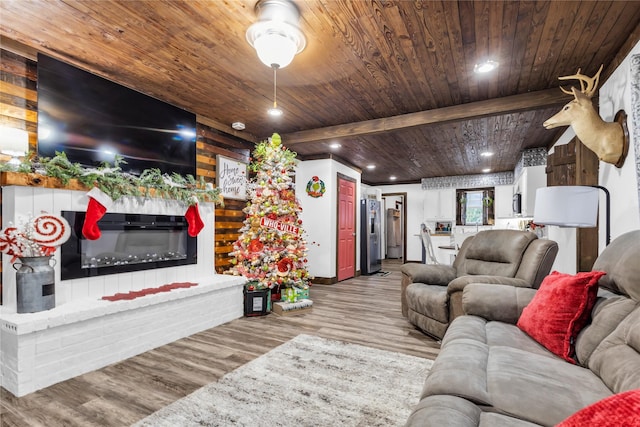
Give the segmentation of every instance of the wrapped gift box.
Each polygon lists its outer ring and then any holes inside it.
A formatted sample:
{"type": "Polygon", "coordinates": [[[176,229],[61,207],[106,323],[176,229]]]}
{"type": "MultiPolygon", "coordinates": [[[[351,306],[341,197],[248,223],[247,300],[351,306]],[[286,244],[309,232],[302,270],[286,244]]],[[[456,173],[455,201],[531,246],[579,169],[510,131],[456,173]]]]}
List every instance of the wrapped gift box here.
{"type": "Polygon", "coordinates": [[[285,316],[301,314],[312,311],[313,301],[308,299],[304,299],[293,303],[283,302],[278,302],[274,303],[272,309],[274,313],[281,316],[285,316]]]}
{"type": "Polygon", "coordinates": [[[249,290],[245,288],[244,291],[244,315],[248,317],[257,316],[262,316],[268,314],[271,310],[271,302],[270,289],[259,289],[249,290]]]}
{"type": "Polygon", "coordinates": [[[280,300],[286,302],[293,302],[305,299],[309,299],[310,295],[309,294],[309,288],[301,288],[293,287],[291,288],[286,288],[282,289],[281,296],[280,300]],[[289,296],[290,291],[295,294],[292,299],[289,296]]]}

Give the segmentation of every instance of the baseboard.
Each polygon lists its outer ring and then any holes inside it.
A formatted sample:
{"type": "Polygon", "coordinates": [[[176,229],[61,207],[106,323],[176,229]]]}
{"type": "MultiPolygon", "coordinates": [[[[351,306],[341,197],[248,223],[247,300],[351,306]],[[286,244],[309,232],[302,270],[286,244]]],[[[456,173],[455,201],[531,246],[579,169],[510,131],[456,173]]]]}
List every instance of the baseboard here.
{"type": "Polygon", "coordinates": [[[337,277],[326,278],[324,277],[315,277],[310,281],[314,284],[331,285],[337,283],[337,277]]]}

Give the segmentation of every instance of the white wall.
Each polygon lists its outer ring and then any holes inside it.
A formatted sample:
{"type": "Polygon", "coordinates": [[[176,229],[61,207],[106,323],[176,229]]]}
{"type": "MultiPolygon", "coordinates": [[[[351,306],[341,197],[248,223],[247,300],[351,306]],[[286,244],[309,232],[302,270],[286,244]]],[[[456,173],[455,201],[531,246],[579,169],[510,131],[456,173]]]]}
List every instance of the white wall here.
{"type": "MultiPolygon", "coordinates": [[[[295,191],[303,210],[300,217],[303,221],[303,227],[308,246],[308,269],[310,274],[315,277],[328,278],[336,278],[337,231],[338,173],[356,180],[356,230],[359,230],[359,201],[361,197],[361,184],[359,172],[331,159],[322,159],[322,160],[300,161],[296,168],[296,176],[295,191]],[[322,197],[316,198],[310,197],[306,192],[307,182],[314,176],[318,176],[325,184],[326,191],[322,197]]],[[[359,270],[360,258],[359,232],[356,241],[356,270],[359,270]]]]}
{"type": "MultiPolygon", "coordinates": [[[[636,134],[633,119],[633,107],[631,97],[631,56],[640,54],[640,41],[632,51],[602,87],[599,92],[600,116],[607,121],[613,121],[615,114],[622,109],[626,111],[630,140],[629,151],[622,169],[608,163],[600,162],[599,183],[610,191],[611,197],[611,238],[613,239],[628,231],[640,228],[640,210],[638,196],[638,185],[636,171],[636,143],[632,137],[636,134]]],[[[605,246],[605,229],[601,225],[599,239],[601,252],[605,246]]],[[[600,218],[604,218],[605,213],[604,209],[603,196],[601,198],[600,218]]],[[[638,84],[638,76],[636,76],[636,84],[638,84]]]]}
{"type": "MultiPolygon", "coordinates": [[[[613,165],[603,162],[599,162],[599,185],[603,186],[609,190],[611,197],[611,236],[612,240],[626,232],[640,228],[640,205],[638,197],[638,185],[636,173],[636,157],[635,142],[633,138],[635,131],[633,120],[633,106],[631,102],[631,56],[640,54],[640,42],[632,51],[611,76],[602,86],[599,92],[599,109],[601,117],[607,121],[612,121],[618,110],[624,109],[627,114],[627,123],[630,138],[629,151],[625,162],[622,168],[617,168],[613,165]]],[[[548,233],[549,238],[558,242],[560,251],[552,269],[568,273],[576,273],[576,234],[574,229],[564,229],[551,226],[548,233]]],[[[599,252],[605,249],[606,243],[604,222],[605,214],[604,194],[601,194],[599,216],[601,220],[599,231],[599,252]]],[[[575,135],[571,127],[562,136],[553,147],[568,143],[575,135]]]]}

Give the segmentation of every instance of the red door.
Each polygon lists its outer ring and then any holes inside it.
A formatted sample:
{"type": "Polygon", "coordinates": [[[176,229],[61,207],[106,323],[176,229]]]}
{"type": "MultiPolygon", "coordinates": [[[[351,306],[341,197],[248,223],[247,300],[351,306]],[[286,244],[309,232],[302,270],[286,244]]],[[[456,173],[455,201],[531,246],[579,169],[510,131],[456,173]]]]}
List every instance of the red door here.
{"type": "Polygon", "coordinates": [[[356,201],[355,196],[356,193],[355,188],[356,183],[339,177],[338,180],[338,221],[337,276],[337,280],[341,281],[355,276],[355,239],[356,235],[355,231],[355,217],[356,213],[355,206],[356,201]]]}

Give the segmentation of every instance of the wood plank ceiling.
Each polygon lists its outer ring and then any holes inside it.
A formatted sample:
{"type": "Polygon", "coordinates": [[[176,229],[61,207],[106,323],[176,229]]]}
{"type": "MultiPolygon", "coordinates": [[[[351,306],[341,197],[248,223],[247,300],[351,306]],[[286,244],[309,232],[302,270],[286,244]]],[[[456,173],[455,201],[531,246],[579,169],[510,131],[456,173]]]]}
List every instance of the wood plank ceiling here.
{"type": "Polygon", "coordinates": [[[579,68],[591,75],[604,63],[604,79],[640,37],[640,1],[382,1],[322,0],[296,1],[301,13],[300,26],[307,38],[307,48],[277,75],[278,104],[286,111],[281,119],[270,118],[265,111],[273,102],[273,74],[258,58],[245,39],[245,30],[255,21],[254,0],[180,1],[46,1],[0,1],[0,30],[3,46],[16,45],[47,54],[197,113],[202,121],[253,143],[279,131],[285,143],[304,159],[331,154],[363,170],[363,183],[387,184],[391,175],[397,176],[396,182],[419,182],[420,178],[480,173],[486,167],[496,172],[513,170],[523,148],[550,147],[560,131],[543,130],[541,123],[570,99],[559,91],[557,76],[572,74],[579,68]],[[498,70],[486,76],[473,73],[473,65],[487,58],[500,62],[498,70]],[[246,123],[246,130],[238,133],[229,127],[234,120],[246,123]],[[488,159],[478,155],[487,150],[496,154],[488,159]],[[332,150],[329,144],[337,141],[342,147],[332,150]]]}

